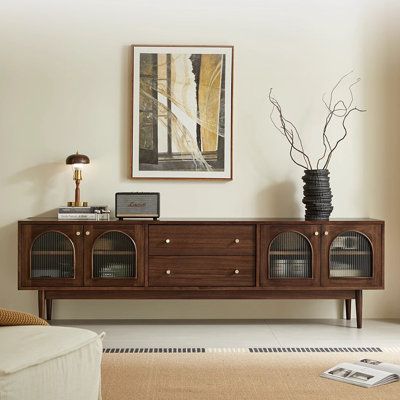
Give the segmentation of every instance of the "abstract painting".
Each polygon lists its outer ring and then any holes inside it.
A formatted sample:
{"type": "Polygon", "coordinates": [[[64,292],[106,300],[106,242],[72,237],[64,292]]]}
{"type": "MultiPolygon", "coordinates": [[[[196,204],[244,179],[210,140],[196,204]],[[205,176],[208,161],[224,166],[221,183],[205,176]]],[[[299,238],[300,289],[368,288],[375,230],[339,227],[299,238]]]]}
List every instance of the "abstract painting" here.
{"type": "Polygon", "coordinates": [[[232,96],[233,46],[212,47],[184,46],[135,46],[133,48],[133,115],[132,148],[132,177],[151,179],[232,179],[232,96]]]}

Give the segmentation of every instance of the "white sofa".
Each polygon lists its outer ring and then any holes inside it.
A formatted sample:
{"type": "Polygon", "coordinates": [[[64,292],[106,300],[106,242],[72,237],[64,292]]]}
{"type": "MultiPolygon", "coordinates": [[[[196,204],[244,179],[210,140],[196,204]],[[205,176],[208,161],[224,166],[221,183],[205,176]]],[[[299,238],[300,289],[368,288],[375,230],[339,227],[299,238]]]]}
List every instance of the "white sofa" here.
{"type": "Polygon", "coordinates": [[[11,326],[9,327],[0,327],[0,400],[97,400],[101,398],[101,372],[102,340],[96,333],[88,330],[74,328],[42,326],[11,326]]]}

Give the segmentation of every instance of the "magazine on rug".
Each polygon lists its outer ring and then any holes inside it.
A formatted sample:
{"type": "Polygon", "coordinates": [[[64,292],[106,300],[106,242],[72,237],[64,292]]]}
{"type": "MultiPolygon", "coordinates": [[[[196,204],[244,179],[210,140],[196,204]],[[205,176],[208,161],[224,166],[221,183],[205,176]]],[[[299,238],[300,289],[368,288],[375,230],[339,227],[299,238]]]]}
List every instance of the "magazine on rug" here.
{"type": "Polygon", "coordinates": [[[363,359],[358,362],[352,363],[340,363],[324,372],[319,376],[326,378],[356,385],[367,388],[391,383],[399,380],[400,376],[400,365],[386,363],[370,359],[363,359]]]}

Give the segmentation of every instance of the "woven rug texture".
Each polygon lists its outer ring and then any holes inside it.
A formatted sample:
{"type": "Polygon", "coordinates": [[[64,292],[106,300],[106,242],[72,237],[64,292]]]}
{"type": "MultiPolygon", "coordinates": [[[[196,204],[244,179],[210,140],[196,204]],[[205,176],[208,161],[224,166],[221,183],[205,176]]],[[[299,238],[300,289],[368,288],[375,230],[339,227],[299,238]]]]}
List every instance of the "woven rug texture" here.
{"type": "Polygon", "coordinates": [[[178,354],[174,353],[128,354],[103,354],[102,375],[102,400],[260,400],[400,400],[400,382],[374,388],[366,389],[318,377],[320,373],[341,362],[352,362],[367,358],[400,364],[400,353],[384,352],[377,353],[215,353],[178,354]]]}

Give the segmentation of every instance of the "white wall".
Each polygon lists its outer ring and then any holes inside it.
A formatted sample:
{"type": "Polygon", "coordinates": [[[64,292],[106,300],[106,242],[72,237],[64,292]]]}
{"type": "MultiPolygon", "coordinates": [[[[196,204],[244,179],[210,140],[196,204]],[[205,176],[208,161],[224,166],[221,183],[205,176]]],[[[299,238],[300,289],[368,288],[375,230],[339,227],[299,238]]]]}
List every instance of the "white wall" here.
{"type": "MultiPolygon", "coordinates": [[[[0,305],[30,311],[36,311],[36,292],[17,290],[17,219],[49,213],[73,197],[73,184],[70,171],[64,164],[65,157],[77,149],[90,156],[92,163],[85,173],[81,196],[93,204],[113,204],[115,191],[161,191],[162,217],[296,217],[303,216],[301,170],[289,161],[287,144],[274,130],[269,120],[268,89],[273,87],[286,112],[302,132],[307,149],[315,156],[321,149],[321,128],[325,114],[320,98],[342,74],[352,69],[363,79],[357,90],[357,104],[368,109],[367,113],[352,116],[349,136],[336,153],[330,167],[335,217],[373,217],[386,219],[386,291],[366,292],[365,313],[366,317],[400,317],[400,276],[397,253],[399,240],[399,155],[400,57],[400,7],[397,1],[327,0],[264,0],[198,1],[190,0],[148,1],[109,0],[47,0],[1,0],[0,5],[0,188],[0,305]],[[130,44],[233,44],[235,48],[234,103],[234,180],[230,182],[140,182],[129,179],[129,145],[131,106],[131,73],[130,44]]],[[[336,317],[340,307],[336,301],[116,301],[57,301],[54,308],[56,318],[201,318],[336,317]]]]}

